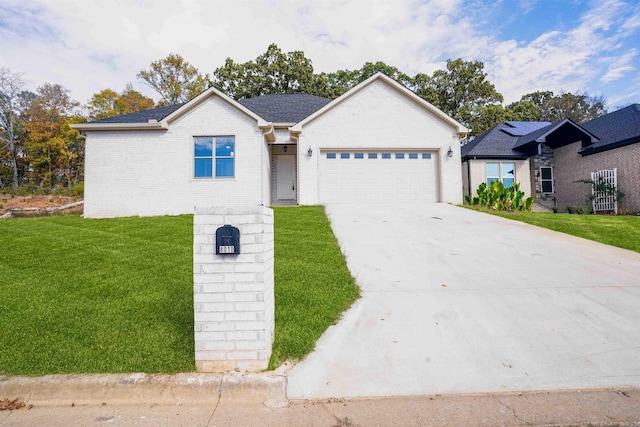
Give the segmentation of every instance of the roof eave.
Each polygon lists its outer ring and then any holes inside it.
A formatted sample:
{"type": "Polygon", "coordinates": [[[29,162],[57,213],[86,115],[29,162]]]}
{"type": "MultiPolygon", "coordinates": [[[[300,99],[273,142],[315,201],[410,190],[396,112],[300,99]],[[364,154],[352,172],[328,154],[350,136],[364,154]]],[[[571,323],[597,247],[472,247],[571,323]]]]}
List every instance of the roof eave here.
{"type": "Polygon", "coordinates": [[[131,123],[87,123],[69,124],[70,127],[81,132],[92,131],[112,131],[135,130],[166,130],[169,128],[167,123],[164,121],[159,122],[155,121],[151,122],[131,123]]]}

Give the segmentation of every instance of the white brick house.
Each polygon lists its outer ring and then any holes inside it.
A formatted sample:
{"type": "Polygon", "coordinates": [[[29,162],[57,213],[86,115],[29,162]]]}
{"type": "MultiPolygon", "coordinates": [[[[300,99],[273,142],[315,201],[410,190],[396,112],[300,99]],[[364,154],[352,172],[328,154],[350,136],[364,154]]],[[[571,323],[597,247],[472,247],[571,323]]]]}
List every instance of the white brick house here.
{"type": "Polygon", "coordinates": [[[307,95],[270,95],[237,102],[212,87],[187,103],[72,126],[86,135],[85,202],[85,217],[141,216],[192,213],[195,206],[219,206],[340,203],[421,202],[462,203],[460,138],[467,134],[468,129],[384,74],[378,73],[333,101],[307,95]]]}

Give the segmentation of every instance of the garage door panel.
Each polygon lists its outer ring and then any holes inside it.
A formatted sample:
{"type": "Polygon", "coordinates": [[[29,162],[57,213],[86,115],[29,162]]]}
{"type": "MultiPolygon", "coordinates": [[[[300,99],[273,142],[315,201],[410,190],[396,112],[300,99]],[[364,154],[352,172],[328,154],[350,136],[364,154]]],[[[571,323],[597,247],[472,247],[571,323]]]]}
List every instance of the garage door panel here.
{"type": "Polygon", "coordinates": [[[398,156],[396,152],[387,152],[372,150],[363,151],[362,156],[356,157],[354,152],[322,151],[320,157],[320,203],[337,203],[360,202],[364,203],[397,202],[437,202],[438,197],[436,167],[437,153],[425,151],[402,152],[398,156]],[[327,156],[328,152],[335,156],[327,156]]]}

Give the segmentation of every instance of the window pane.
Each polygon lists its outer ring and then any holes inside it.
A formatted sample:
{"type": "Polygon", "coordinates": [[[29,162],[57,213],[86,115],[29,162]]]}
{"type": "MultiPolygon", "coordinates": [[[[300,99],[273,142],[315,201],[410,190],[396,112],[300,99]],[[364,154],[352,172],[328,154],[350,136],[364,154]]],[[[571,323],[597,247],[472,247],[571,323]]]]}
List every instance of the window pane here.
{"type": "Polygon", "coordinates": [[[382,159],[390,159],[391,157],[391,153],[382,153],[382,159]]]}
{"type": "Polygon", "coordinates": [[[422,153],[422,159],[431,159],[431,154],[429,153],[422,153]]]}
{"type": "Polygon", "coordinates": [[[350,157],[350,153],[340,153],[340,158],[343,159],[349,159],[350,157]]]}
{"type": "Polygon", "coordinates": [[[404,153],[396,153],[395,156],[396,159],[404,159],[404,153]]]}
{"type": "Polygon", "coordinates": [[[541,182],[542,186],[542,192],[548,193],[552,193],[553,191],[552,181],[548,180],[547,181],[543,181],[541,182]]]}
{"type": "Polygon", "coordinates": [[[542,167],[541,170],[541,178],[544,179],[552,179],[552,169],[548,167],[542,167]]]}
{"type": "Polygon", "coordinates": [[[368,158],[371,159],[377,159],[377,153],[368,153],[368,158]]]}
{"type": "Polygon", "coordinates": [[[216,158],[216,177],[234,177],[234,158],[216,158]]]}
{"type": "Polygon", "coordinates": [[[409,159],[416,159],[418,158],[418,154],[416,153],[409,153],[409,159]]]}
{"type": "Polygon", "coordinates": [[[233,138],[216,138],[216,156],[230,157],[234,157],[234,142],[233,138]]]}
{"type": "Polygon", "coordinates": [[[499,176],[499,164],[497,163],[487,163],[486,166],[486,174],[487,178],[498,178],[499,176]]]}
{"type": "Polygon", "coordinates": [[[515,181],[514,179],[510,178],[503,178],[502,181],[505,187],[508,188],[512,186],[515,181]]]}
{"type": "Polygon", "coordinates": [[[194,168],[194,176],[197,178],[212,177],[212,158],[196,158],[194,168]]]}
{"type": "Polygon", "coordinates": [[[354,156],[355,159],[363,159],[364,157],[363,153],[355,153],[354,156]]]}
{"type": "Polygon", "coordinates": [[[514,163],[502,163],[502,178],[505,179],[515,179],[515,167],[514,163]]]}
{"type": "Polygon", "coordinates": [[[490,182],[497,181],[499,180],[497,178],[487,178],[487,184],[488,186],[492,183],[490,182]]]}
{"type": "Polygon", "coordinates": [[[212,156],[212,138],[194,138],[194,156],[199,157],[208,156],[212,156]]]}
{"type": "Polygon", "coordinates": [[[336,153],[327,153],[326,155],[327,159],[336,159],[336,153]]]}

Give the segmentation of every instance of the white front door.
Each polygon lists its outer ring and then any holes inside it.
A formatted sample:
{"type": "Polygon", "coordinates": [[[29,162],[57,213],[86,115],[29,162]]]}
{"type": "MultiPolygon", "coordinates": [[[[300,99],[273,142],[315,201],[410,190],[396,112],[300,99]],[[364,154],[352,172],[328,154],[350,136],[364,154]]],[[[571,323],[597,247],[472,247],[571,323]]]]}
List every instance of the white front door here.
{"type": "Polygon", "coordinates": [[[295,162],[296,156],[292,155],[278,155],[276,158],[276,175],[277,177],[276,196],[278,200],[296,200],[296,179],[295,162]]]}

